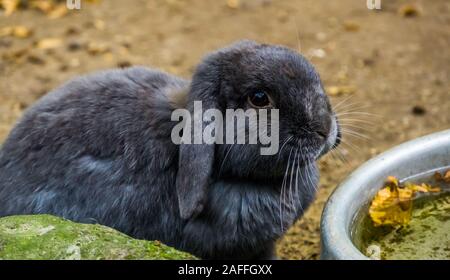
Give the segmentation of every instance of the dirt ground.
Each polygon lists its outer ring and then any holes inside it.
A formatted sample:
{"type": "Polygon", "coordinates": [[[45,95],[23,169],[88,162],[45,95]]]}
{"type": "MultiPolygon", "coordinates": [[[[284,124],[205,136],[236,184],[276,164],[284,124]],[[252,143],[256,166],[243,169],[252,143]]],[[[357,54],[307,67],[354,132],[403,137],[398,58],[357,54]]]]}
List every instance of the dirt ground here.
{"type": "Polygon", "coordinates": [[[344,142],[335,155],[328,155],[320,162],[322,175],[317,201],[278,244],[278,255],[285,259],[318,259],[320,250],[319,221],[324,203],[337,184],[362,162],[397,144],[413,138],[450,127],[450,2],[446,0],[410,1],[381,0],[382,10],[368,10],[365,0],[248,0],[234,1],[182,0],[82,1],[82,8],[55,19],[36,9],[26,9],[14,12],[11,16],[0,15],[0,28],[22,25],[31,30],[32,34],[0,35],[0,142],[4,140],[12,126],[26,108],[46,92],[77,75],[101,69],[139,64],[161,68],[174,74],[189,77],[202,56],[210,51],[244,38],[284,45],[297,49],[315,64],[335,105],[342,101],[337,110],[342,113],[341,120],[352,131],[344,133],[344,142]]]}

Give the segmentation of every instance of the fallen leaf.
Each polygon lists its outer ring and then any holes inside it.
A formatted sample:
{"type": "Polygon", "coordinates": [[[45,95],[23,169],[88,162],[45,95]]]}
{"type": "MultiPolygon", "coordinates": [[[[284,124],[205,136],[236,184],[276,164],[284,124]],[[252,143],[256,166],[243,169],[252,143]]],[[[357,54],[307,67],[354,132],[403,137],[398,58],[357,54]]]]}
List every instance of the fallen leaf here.
{"type": "Polygon", "coordinates": [[[240,0],[227,0],[227,2],[226,2],[228,7],[232,9],[237,9],[239,8],[241,3],[240,4],[240,0]]]}
{"type": "Polygon", "coordinates": [[[88,53],[92,55],[95,55],[107,53],[109,50],[109,49],[105,44],[101,43],[92,42],[88,44],[87,49],[88,53]]]}
{"type": "Polygon", "coordinates": [[[2,6],[5,11],[5,15],[8,16],[15,12],[18,8],[20,3],[20,0],[1,0],[1,2],[2,6]]]}
{"type": "Polygon", "coordinates": [[[372,201],[369,210],[369,214],[375,226],[388,225],[392,226],[405,225],[410,222],[414,197],[417,192],[421,192],[425,193],[432,192],[441,192],[440,188],[423,183],[419,185],[408,182],[404,184],[400,185],[398,179],[392,176],[389,176],[384,186],[376,195],[372,201]]]}
{"type": "Polygon", "coordinates": [[[444,182],[449,183],[450,183],[450,170],[448,170],[444,175],[443,177],[444,181],[444,182]]]}
{"type": "Polygon", "coordinates": [[[399,189],[398,180],[393,177],[389,177],[384,187],[377,193],[370,206],[369,210],[369,214],[375,226],[386,225],[399,225],[407,224],[411,218],[412,202],[411,198],[413,194],[413,191],[408,189],[399,189]]]}
{"type": "Polygon", "coordinates": [[[25,38],[29,37],[32,33],[32,32],[29,28],[19,25],[21,26],[10,26],[4,27],[0,29],[0,37],[11,36],[18,38],[25,38]]]}
{"type": "Polygon", "coordinates": [[[47,39],[43,39],[37,42],[36,47],[39,49],[52,49],[57,48],[61,46],[63,42],[62,39],[58,38],[45,38],[47,39]]]}
{"type": "Polygon", "coordinates": [[[51,19],[55,19],[60,18],[64,16],[68,13],[68,10],[66,4],[59,4],[53,9],[48,12],[48,17],[51,19]]]}
{"type": "Polygon", "coordinates": [[[450,183],[450,169],[448,170],[444,173],[444,175],[440,174],[442,173],[436,172],[435,171],[434,177],[437,182],[439,182],[450,183]]]}
{"type": "Polygon", "coordinates": [[[358,23],[351,21],[347,21],[343,23],[344,29],[347,31],[351,32],[355,32],[359,30],[360,29],[360,25],[358,23]]]}
{"type": "Polygon", "coordinates": [[[355,93],[356,89],[355,87],[350,85],[345,85],[347,86],[332,86],[326,87],[326,91],[328,95],[333,96],[338,96],[347,95],[355,93]]]}
{"type": "Polygon", "coordinates": [[[17,26],[13,28],[13,36],[19,38],[26,38],[30,36],[32,32],[31,31],[30,29],[24,26],[17,26]]]}
{"type": "Polygon", "coordinates": [[[424,193],[433,192],[439,192],[442,190],[438,187],[432,187],[431,185],[423,183],[421,185],[413,184],[408,182],[406,183],[405,184],[405,188],[407,188],[412,190],[415,192],[420,192],[424,193]]]}
{"type": "Polygon", "coordinates": [[[54,4],[52,1],[46,0],[31,0],[29,3],[30,8],[34,8],[39,10],[47,14],[51,12],[54,8],[54,4]]]}

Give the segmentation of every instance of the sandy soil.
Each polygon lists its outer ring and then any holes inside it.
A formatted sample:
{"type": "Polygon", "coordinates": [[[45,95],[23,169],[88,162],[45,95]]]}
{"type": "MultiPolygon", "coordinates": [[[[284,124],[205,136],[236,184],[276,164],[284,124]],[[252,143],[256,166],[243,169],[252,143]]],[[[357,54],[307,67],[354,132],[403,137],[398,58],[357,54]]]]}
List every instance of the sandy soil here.
{"type": "Polygon", "coordinates": [[[335,156],[327,156],[320,162],[322,173],[320,190],[316,201],[304,216],[279,243],[278,252],[282,259],[318,259],[320,250],[319,233],[320,214],[327,198],[339,182],[360,164],[378,153],[406,140],[450,127],[450,50],[450,2],[445,0],[418,1],[382,0],[382,11],[368,10],[364,0],[342,0],[338,1],[318,0],[241,0],[239,8],[230,8],[226,1],[190,0],[129,1],[109,0],[95,4],[83,3],[82,8],[57,19],[50,19],[39,11],[27,9],[15,13],[8,17],[0,15],[0,27],[24,25],[34,32],[26,38],[6,36],[0,38],[0,142],[4,139],[25,108],[51,89],[76,75],[106,68],[139,64],[157,67],[188,78],[195,66],[205,53],[240,39],[252,39],[263,42],[281,44],[298,49],[316,65],[331,96],[332,104],[339,104],[342,120],[351,126],[355,132],[344,133],[344,142],[335,156]],[[42,49],[37,47],[37,41],[52,37],[63,39],[63,45],[54,48],[42,49]],[[418,15],[405,16],[398,12],[404,4],[414,3],[418,15]],[[360,139],[359,134],[364,134],[368,139],[360,139]],[[355,113],[343,113],[350,110],[355,113]]]}

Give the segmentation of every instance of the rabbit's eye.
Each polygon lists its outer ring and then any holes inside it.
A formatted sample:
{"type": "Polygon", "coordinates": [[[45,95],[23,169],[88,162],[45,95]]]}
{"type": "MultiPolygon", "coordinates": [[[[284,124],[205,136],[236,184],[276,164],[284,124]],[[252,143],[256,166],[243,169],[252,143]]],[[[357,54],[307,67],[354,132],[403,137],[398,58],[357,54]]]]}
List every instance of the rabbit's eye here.
{"type": "Polygon", "coordinates": [[[271,101],[269,97],[265,92],[261,91],[257,91],[248,95],[248,101],[253,107],[260,108],[267,108],[272,106],[271,101]]]}

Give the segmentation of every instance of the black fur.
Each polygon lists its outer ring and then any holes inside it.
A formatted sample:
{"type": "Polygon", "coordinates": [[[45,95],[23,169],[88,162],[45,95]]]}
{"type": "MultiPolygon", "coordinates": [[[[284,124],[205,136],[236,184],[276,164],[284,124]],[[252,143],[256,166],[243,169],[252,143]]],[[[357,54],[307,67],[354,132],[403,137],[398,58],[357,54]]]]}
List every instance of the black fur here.
{"type": "Polygon", "coordinates": [[[157,240],[204,258],[272,258],[274,242],[295,222],[314,198],[318,175],[314,161],[335,145],[338,132],[338,126],[316,71],[302,56],[286,48],[243,41],[209,55],[198,67],[191,83],[165,73],[142,67],[107,71],[75,79],[45,96],[27,111],[11,132],[0,152],[0,216],[23,214],[49,213],[80,222],[105,224],[137,238],[157,240]],[[280,145],[290,137],[294,140],[288,142],[280,154],[272,156],[260,156],[259,145],[174,145],[170,137],[172,128],[176,123],[171,121],[171,114],[175,106],[169,97],[172,92],[185,90],[188,95],[186,107],[192,111],[193,100],[201,100],[205,109],[248,108],[247,93],[261,89],[269,92],[280,113],[280,145]],[[295,164],[302,179],[291,193],[288,201],[279,194],[292,149],[302,152],[295,164]]]}

